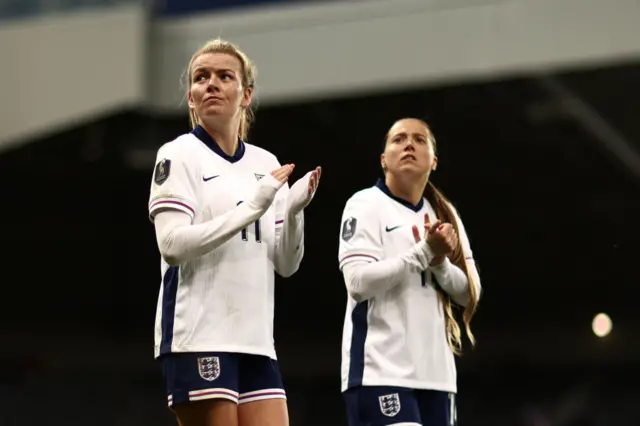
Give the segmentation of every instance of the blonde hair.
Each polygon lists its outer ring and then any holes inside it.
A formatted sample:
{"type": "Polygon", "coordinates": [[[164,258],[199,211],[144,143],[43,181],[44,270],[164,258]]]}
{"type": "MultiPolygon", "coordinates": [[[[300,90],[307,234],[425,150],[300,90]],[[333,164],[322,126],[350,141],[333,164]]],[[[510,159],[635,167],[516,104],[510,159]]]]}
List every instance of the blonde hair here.
{"type": "MultiPolygon", "coordinates": [[[[199,57],[204,54],[215,53],[224,53],[237,57],[241,64],[242,80],[243,89],[254,88],[257,72],[255,65],[245,53],[232,43],[221,39],[213,39],[206,43],[192,55],[186,73],[186,88],[188,96],[192,86],[192,70],[193,62],[199,57]]],[[[247,139],[249,129],[255,118],[251,105],[243,109],[239,127],[239,138],[243,140],[247,139]]],[[[190,122],[193,129],[199,124],[199,119],[194,108],[189,108],[190,122]]]]}
{"type": "MultiPolygon", "coordinates": [[[[469,300],[463,312],[463,320],[467,336],[472,345],[475,346],[475,338],[471,330],[471,321],[477,307],[478,301],[478,289],[475,282],[475,275],[470,271],[466,261],[466,255],[464,252],[460,238],[460,228],[451,203],[430,181],[425,191],[425,195],[427,199],[433,206],[437,216],[440,220],[451,224],[455,230],[458,237],[458,243],[456,248],[452,254],[448,256],[451,262],[464,272],[468,279],[468,292],[469,300]]],[[[453,353],[457,355],[462,355],[462,340],[460,327],[457,322],[453,310],[454,305],[449,295],[445,293],[439,286],[437,289],[439,298],[442,302],[445,314],[445,323],[448,343],[453,353]]]]}
{"type": "MultiPolygon", "coordinates": [[[[467,265],[466,258],[460,238],[460,227],[452,203],[429,181],[425,190],[425,196],[434,208],[438,219],[452,225],[458,236],[458,244],[453,253],[448,256],[451,262],[463,271],[467,277],[469,282],[468,291],[469,301],[463,312],[463,320],[467,336],[473,347],[476,341],[471,329],[471,320],[475,313],[478,302],[478,289],[475,282],[475,276],[467,265]]],[[[443,307],[445,315],[445,325],[448,344],[454,354],[458,356],[462,354],[462,341],[461,330],[454,314],[454,305],[449,295],[438,286],[436,290],[443,307]]],[[[414,119],[424,125],[428,132],[428,140],[431,144],[435,153],[437,149],[435,137],[427,123],[419,119],[414,119]]]]}

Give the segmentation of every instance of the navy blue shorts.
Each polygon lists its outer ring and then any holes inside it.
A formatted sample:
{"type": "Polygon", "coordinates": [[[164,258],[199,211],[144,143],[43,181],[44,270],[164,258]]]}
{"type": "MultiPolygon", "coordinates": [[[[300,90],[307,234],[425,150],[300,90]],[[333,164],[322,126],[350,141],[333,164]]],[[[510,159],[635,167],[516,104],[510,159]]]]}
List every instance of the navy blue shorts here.
{"type": "Polygon", "coordinates": [[[447,392],[428,390],[417,390],[399,387],[379,386],[361,386],[344,391],[349,426],[384,426],[400,424],[407,425],[442,426],[457,426],[457,419],[455,399],[455,394],[447,392]]]}
{"type": "Polygon", "coordinates": [[[161,364],[169,406],[207,399],[223,398],[239,404],[261,400],[278,398],[287,399],[277,362],[269,357],[249,354],[217,352],[206,353],[173,353],[161,356],[159,360],[161,364]]]}

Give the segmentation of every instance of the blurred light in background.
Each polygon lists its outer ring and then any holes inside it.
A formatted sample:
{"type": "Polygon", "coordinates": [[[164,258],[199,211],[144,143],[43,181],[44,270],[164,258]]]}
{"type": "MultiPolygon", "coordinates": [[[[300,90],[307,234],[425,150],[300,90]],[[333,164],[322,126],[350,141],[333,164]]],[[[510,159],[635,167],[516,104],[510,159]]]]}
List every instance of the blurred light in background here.
{"type": "Polygon", "coordinates": [[[592,324],[592,328],[595,335],[599,337],[604,337],[611,333],[612,327],[612,322],[610,317],[605,313],[598,313],[594,318],[592,324]]]}

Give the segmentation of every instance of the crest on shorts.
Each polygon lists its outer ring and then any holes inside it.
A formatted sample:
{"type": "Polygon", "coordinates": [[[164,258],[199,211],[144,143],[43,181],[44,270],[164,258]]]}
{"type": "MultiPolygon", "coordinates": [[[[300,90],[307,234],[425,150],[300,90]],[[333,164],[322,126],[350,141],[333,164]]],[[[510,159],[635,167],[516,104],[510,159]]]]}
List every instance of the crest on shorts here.
{"type": "Polygon", "coordinates": [[[400,400],[398,392],[393,394],[385,395],[379,397],[379,402],[381,411],[385,416],[392,417],[396,416],[400,412],[401,408],[400,400]]]}
{"type": "Polygon", "coordinates": [[[170,173],[171,161],[167,159],[163,159],[156,165],[154,173],[154,182],[158,185],[162,185],[167,179],[170,173]]]}
{"type": "Polygon", "coordinates": [[[355,217],[350,217],[344,221],[342,229],[342,238],[345,242],[352,238],[355,233],[357,221],[355,217]]]}
{"type": "Polygon", "coordinates": [[[262,174],[254,173],[254,175],[256,179],[257,181],[258,179],[258,181],[264,177],[264,174],[262,174]]]}
{"type": "Polygon", "coordinates": [[[218,357],[199,357],[197,361],[198,361],[198,370],[200,375],[203,379],[208,381],[212,381],[218,378],[220,374],[220,363],[218,357]]]}

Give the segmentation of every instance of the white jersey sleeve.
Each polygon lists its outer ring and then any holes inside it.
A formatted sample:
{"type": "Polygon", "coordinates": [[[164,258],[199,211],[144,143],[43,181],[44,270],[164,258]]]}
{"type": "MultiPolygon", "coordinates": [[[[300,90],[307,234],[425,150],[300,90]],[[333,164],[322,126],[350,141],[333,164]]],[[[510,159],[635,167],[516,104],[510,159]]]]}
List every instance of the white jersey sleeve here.
{"type": "Polygon", "coordinates": [[[339,244],[339,266],[340,270],[349,263],[356,261],[363,261],[368,263],[380,261],[383,257],[382,242],[380,231],[379,218],[375,210],[375,204],[371,202],[365,194],[361,192],[351,197],[347,202],[344,209],[342,217],[339,244]]]}
{"type": "Polygon", "coordinates": [[[277,244],[281,236],[286,214],[287,196],[289,192],[289,186],[286,182],[276,195],[276,198],[274,202],[275,208],[275,217],[276,215],[275,224],[275,240],[277,244]]]}
{"type": "Polygon", "coordinates": [[[301,212],[295,215],[288,213],[288,199],[290,192],[289,184],[285,184],[276,197],[275,203],[276,215],[274,267],[277,273],[281,276],[286,278],[292,275],[298,270],[303,258],[304,252],[304,213],[301,212]]]}
{"type": "Polygon", "coordinates": [[[470,284],[476,287],[477,298],[479,299],[482,289],[480,276],[474,259],[473,254],[467,232],[461,219],[456,210],[454,209],[455,218],[458,226],[460,239],[462,247],[464,259],[470,276],[471,282],[470,284]]]}
{"type": "Polygon", "coordinates": [[[402,282],[403,275],[408,272],[421,272],[429,268],[429,264],[435,256],[425,240],[421,240],[408,250],[392,257],[384,258],[384,252],[378,211],[373,200],[369,200],[364,193],[358,193],[348,201],[343,214],[339,251],[339,264],[344,276],[347,289],[351,297],[358,301],[364,300],[389,290],[402,282]]]}
{"type": "Polygon", "coordinates": [[[155,223],[158,246],[161,254],[169,265],[177,265],[207,253],[225,243],[242,229],[259,219],[269,207],[273,198],[282,184],[270,175],[262,181],[253,197],[248,202],[242,203],[231,210],[204,223],[192,224],[190,220],[182,211],[162,211],[157,214],[155,223]],[[187,220],[186,224],[183,217],[187,220]]]}
{"type": "Polygon", "coordinates": [[[471,277],[472,283],[476,288],[478,297],[479,297],[482,290],[481,281],[476,265],[468,236],[468,235],[461,219],[456,212],[455,214],[459,230],[460,239],[462,244],[463,253],[467,268],[471,277]]]}
{"type": "Polygon", "coordinates": [[[149,205],[149,217],[153,222],[156,212],[166,209],[180,210],[188,214],[193,221],[197,207],[197,187],[196,177],[200,175],[198,171],[193,169],[198,167],[198,163],[189,164],[188,157],[189,152],[180,145],[177,140],[163,145],[158,151],[151,185],[149,205]]]}

